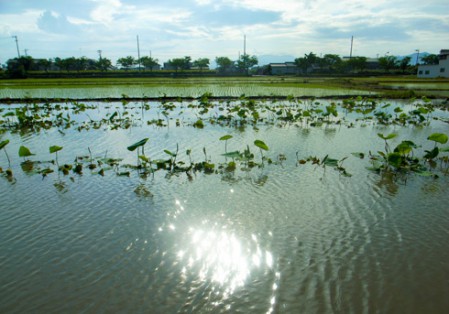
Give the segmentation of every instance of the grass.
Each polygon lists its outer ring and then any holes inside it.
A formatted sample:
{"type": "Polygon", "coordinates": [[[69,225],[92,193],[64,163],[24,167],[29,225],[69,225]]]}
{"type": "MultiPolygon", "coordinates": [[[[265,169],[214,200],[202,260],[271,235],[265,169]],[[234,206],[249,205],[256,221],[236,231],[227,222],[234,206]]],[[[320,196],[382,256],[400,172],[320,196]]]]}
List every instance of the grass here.
{"type": "Polygon", "coordinates": [[[413,92],[416,96],[441,97],[449,97],[449,79],[420,79],[413,76],[358,77],[300,77],[254,76],[252,77],[205,77],[183,78],[162,78],[158,77],[136,78],[85,78],[43,79],[5,80],[0,80],[0,91],[17,90],[24,90],[25,96],[27,91],[53,89],[74,89],[109,88],[122,89],[125,95],[127,89],[131,89],[148,88],[158,88],[170,90],[183,89],[193,89],[195,94],[198,89],[205,89],[212,93],[217,92],[217,96],[236,96],[234,95],[224,95],[227,88],[237,88],[248,95],[254,92],[252,96],[287,96],[292,93],[292,89],[303,89],[304,96],[317,97],[316,93],[309,90],[319,89],[328,91],[322,96],[328,96],[334,91],[341,96],[346,93],[353,95],[358,91],[362,94],[373,93],[383,96],[401,98],[400,94],[409,97],[413,92]],[[265,87],[267,95],[261,95],[259,89],[263,91],[265,87]]]}

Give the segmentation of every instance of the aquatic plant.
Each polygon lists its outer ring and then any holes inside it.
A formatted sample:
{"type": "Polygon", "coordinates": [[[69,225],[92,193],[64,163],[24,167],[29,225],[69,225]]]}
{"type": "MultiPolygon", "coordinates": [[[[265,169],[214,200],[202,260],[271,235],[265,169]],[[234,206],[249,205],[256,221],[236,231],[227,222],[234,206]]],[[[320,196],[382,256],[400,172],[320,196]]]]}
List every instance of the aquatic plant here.
{"type": "Polygon", "coordinates": [[[19,157],[23,157],[24,159],[25,161],[27,156],[28,157],[35,155],[36,154],[31,153],[31,151],[26,147],[22,145],[22,146],[19,147],[19,149],[18,153],[19,157]]]}
{"type": "Polygon", "coordinates": [[[225,153],[227,153],[227,141],[232,138],[233,138],[233,136],[228,134],[229,135],[225,135],[219,138],[221,139],[218,140],[223,141],[225,141],[225,153]]]}
{"type": "Polygon", "coordinates": [[[141,160],[141,158],[139,158],[139,147],[142,147],[142,156],[145,156],[144,150],[144,146],[149,139],[150,138],[145,138],[141,140],[127,147],[127,148],[129,151],[133,151],[137,149],[137,163],[139,167],[139,160],[141,160]]]}
{"type": "Polygon", "coordinates": [[[425,150],[426,153],[424,157],[428,160],[432,160],[438,156],[440,151],[439,152],[439,148],[436,143],[445,144],[448,142],[448,137],[446,134],[440,133],[434,133],[430,135],[429,135],[427,139],[433,141],[434,141],[435,144],[433,149],[429,151],[430,150],[425,150]]]}
{"type": "Polygon", "coordinates": [[[55,146],[50,146],[49,149],[50,154],[55,153],[56,159],[56,163],[59,170],[58,155],[58,151],[62,150],[63,147],[54,145],[55,146]]]}
{"type": "Polygon", "coordinates": [[[259,140],[255,140],[254,143],[254,145],[260,149],[261,156],[262,162],[262,166],[263,164],[264,158],[262,150],[267,151],[269,150],[269,148],[263,141],[259,140]]]}
{"type": "Polygon", "coordinates": [[[6,157],[8,161],[8,168],[11,168],[11,162],[8,154],[5,147],[6,147],[6,145],[10,142],[9,139],[7,139],[1,142],[0,143],[0,150],[3,149],[5,153],[6,157]]]}

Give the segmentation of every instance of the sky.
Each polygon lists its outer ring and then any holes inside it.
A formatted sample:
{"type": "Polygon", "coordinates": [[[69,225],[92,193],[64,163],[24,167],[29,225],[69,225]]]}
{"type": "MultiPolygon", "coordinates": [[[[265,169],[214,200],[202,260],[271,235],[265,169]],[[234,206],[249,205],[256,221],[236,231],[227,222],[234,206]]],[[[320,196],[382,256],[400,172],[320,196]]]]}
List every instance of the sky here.
{"type": "Polygon", "coordinates": [[[225,56],[235,60],[244,50],[244,38],[246,34],[246,54],[260,56],[266,55],[300,57],[307,53],[349,55],[353,35],[353,55],[371,57],[390,55],[405,55],[413,53],[418,49],[422,52],[438,53],[440,49],[449,49],[449,5],[447,0],[241,0],[158,0],[0,0],[0,63],[4,64],[9,59],[17,57],[16,40],[11,36],[17,36],[20,55],[26,54],[35,58],[78,57],[98,58],[100,49],[103,57],[111,59],[115,65],[117,58],[129,56],[137,57],[137,35],[139,39],[140,55],[156,58],[161,62],[190,55],[192,59],[205,58],[213,60],[218,56],[225,56]]]}

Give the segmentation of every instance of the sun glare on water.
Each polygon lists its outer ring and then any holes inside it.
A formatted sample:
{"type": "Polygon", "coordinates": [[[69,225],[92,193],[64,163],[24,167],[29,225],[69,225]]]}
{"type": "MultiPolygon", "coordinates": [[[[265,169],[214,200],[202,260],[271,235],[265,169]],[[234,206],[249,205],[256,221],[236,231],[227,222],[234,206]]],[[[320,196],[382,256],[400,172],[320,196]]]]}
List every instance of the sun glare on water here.
{"type": "MultiPolygon", "coordinates": [[[[219,285],[223,290],[223,295],[230,295],[234,293],[236,289],[243,286],[253,270],[263,268],[272,268],[273,264],[273,257],[270,251],[261,249],[257,235],[252,234],[250,239],[241,239],[234,233],[224,228],[218,229],[219,223],[204,223],[198,227],[188,227],[186,236],[182,237],[184,242],[183,247],[177,253],[178,260],[182,266],[182,273],[196,276],[200,281],[210,281],[219,285]]],[[[179,201],[176,205],[180,206],[179,201]]]]}

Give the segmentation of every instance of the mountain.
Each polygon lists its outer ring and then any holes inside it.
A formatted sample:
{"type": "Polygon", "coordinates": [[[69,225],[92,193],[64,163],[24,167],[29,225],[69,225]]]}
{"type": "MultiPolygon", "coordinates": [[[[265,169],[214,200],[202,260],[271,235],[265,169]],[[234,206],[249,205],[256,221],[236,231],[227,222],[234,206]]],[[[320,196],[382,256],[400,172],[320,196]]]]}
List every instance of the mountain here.
{"type": "MultiPolygon", "coordinates": [[[[418,56],[418,52],[417,54],[416,52],[411,54],[403,56],[397,56],[395,57],[399,60],[401,60],[406,57],[410,57],[411,58],[410,63],[411,66],[416,65],[417,58],[418,56]]],[[[419,55],[419,61],[421,64],[421,58],[427,56],[431,54],[427,52],[420,52],[419,55]]]]}

